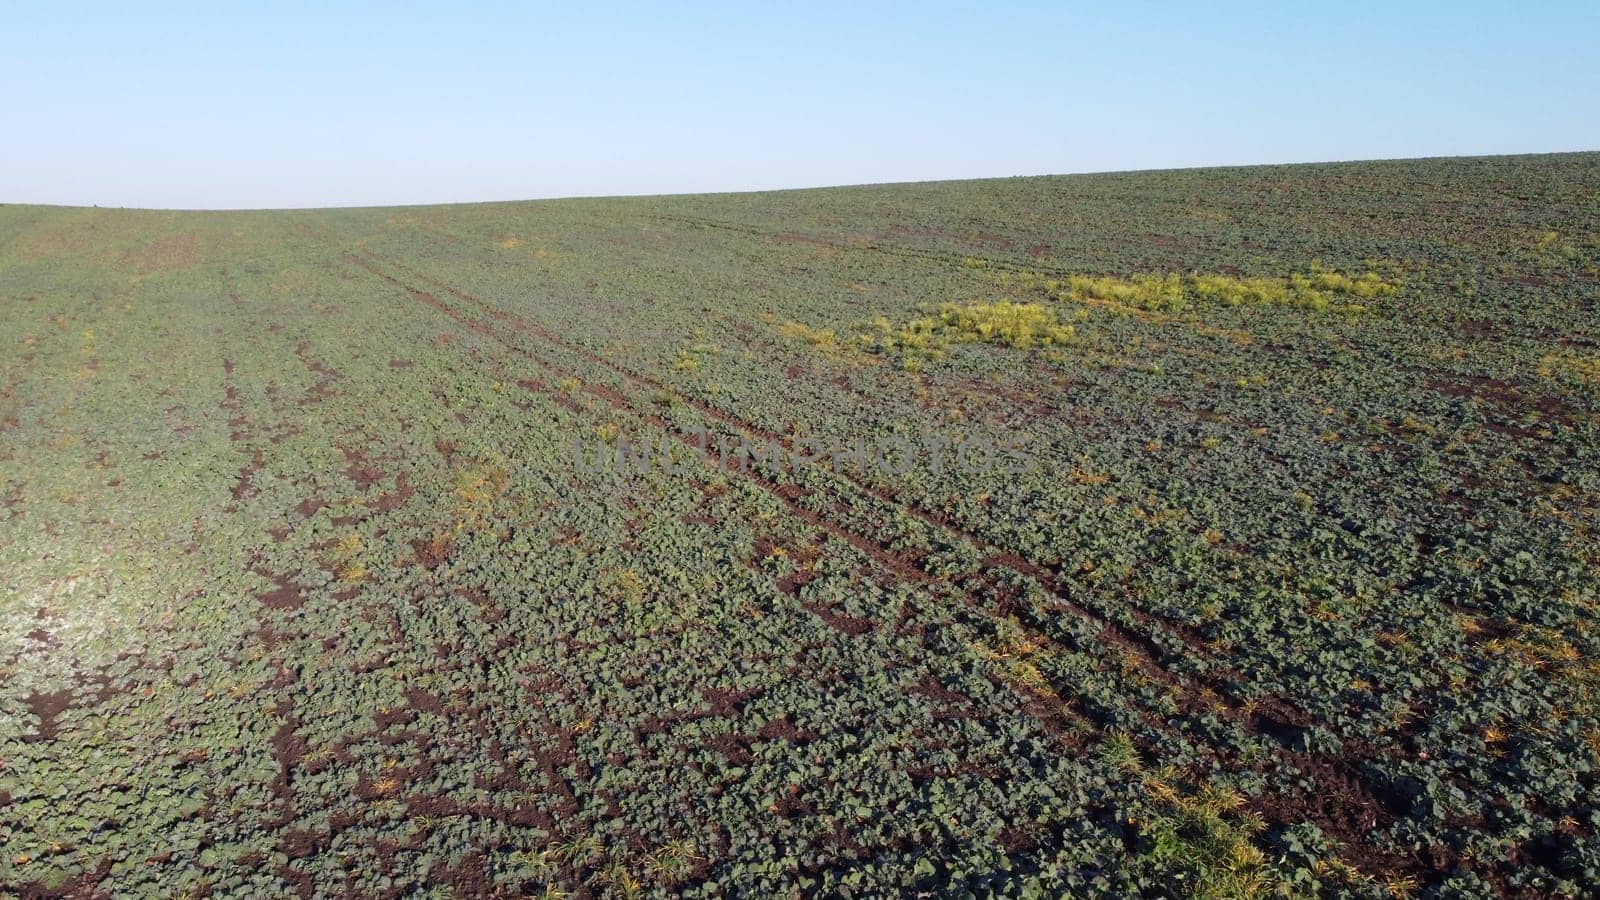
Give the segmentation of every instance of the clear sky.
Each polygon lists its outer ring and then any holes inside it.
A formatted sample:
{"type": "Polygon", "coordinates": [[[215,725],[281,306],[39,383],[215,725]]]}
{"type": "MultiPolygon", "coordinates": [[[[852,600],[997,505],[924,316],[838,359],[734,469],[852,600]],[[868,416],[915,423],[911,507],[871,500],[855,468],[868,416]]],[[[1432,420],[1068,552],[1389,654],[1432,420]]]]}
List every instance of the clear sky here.
{"type": "Polygon", "coordinates": [[[666,193],[1223,164],[1600,149],[1600,5],[1594,2],[1301,4],[985,3],[727,3],[442,4],[428,12],[400,3],[0,3],[0,201],[171,207],[267,207],[438,202],[601,194],[666,193]]]}

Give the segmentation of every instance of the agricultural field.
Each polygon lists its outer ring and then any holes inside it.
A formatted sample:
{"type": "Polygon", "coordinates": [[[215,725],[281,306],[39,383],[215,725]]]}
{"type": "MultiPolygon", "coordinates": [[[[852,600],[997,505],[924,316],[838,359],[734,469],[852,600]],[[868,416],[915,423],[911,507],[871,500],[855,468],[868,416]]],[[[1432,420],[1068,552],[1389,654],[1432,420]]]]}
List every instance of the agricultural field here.
{"type": "Polygon", "coordinates": [[[149,896],[1585,896],[1600,879],[1600,153],[1003,179],[762,193],[397,208],[223,213],[0,206],[0,895],[149,896]]]}

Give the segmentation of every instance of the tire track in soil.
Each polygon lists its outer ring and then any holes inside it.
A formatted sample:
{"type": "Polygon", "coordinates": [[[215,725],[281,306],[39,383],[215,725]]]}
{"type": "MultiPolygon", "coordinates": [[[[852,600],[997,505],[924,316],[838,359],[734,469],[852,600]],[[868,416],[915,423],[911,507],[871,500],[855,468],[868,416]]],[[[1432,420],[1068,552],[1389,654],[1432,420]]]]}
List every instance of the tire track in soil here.
{"type": "MultiPolygon", "coordinates": [[[[1185,695],[1218,698],[1223,704],[1212,710],[1237,719],[1252,733],[1293,733],[1303,728],[1294,712],[1275,699],[1240,700],[1235,689],[1216,676],[1199,676],[1205,683],[1203,692],[1187,682],[1186,676],[1171,671],[1160,661],[1166,654],[1148,634],[1165,630],[1172,632],[1195,655],[1213,663],[1217,662],[1200,637],[1178,624],[1162,621],[1131,604],[1127,611],[1143,629],[1136,630],[1111,621],[1107,615],[1069,599],[1060,569],[1031,561],[992,542],[940,512],[927,509],[846,470],[836,473],[857,489],[891,508],[908,514],[949,538],[958,538],[983,553],[985,567],[1004,566],[1034,581],[1069,611],[1100,628],[1102,639],[1141,658],[1141,668],[1185,695]]],[[[559,338],[543,328],[397,262],[384,259],[391,268],[429,282],[496,319],[510,323],[515,330],[529,333],[645,388],[668,394],[711,420],[795,452],[793,440],[686,395],[660,381],[559,338]]],[[[916,570],[911,576],[924,583],[931,578],[909,559],[890,568],[916,570]]]]}
{"type": "MultiPolygon", "coordinates": [[[[990,666],[983,672],[988,681],[1003,694],[1015,694],[1022,712],[1039,724],[1043,733],[1054,740],[1062,752],[1076,756],[1086,752],[1085,738],[1102,730],[1092,721],[1080,715],[1060,697],[1025,684],[1005,680],[990,666]]],[[[924,685],[931,680],[937,688],[914,688],[911,692],[933,697],[938,702],[948,704],[952,698],[967,704],[976,703],[966,695],[945,688],[935,673],[891,648],[883,648],[889,658],[903,667],[923,673],[924,685]]],[[[859,621],[803,601],[799,604],[821,618],[836,631],[853,637],[875,629],[875,623],[859,621]]],[[[814,867],[817,871],[851,861],[862,851],[882,852],[904,849],[903,842],[865,848],[842,831],[836,837],[839,843],[839,860],[814,867]]],[[[547,379],[522,379],[518,386],[552,400],[563,401],[562,395],[549,392],[547,379]]],[[[646,733],[652,733],[674,722],[718,715],[714,709],[646,724],[646,733]]],[[[613,408],[637,418],[638,411],[626,405],[624,397],[622,404],[612,403],[613,408]]],[[[553,375],[559,376],[548,360],[527,357],[553,375]]],[[[558,404],[582,415],[593,411],[567,401],[558,404]]],[[[794,596],[799,592],[797,587],[787,586],[780,580],[775,584],[779,591],[794,596]]],[[[654,760],[655,756],[636,733],[635,739],[645,757],[654,760]]],[[[603,387],[593,392],[602,399],[616,399],[603,387]]],[[[1019,826],[1011,830],[1020,837],[1029,833],[1029,829],[1019,826]]],[[[703,882],[703,876],[682,882],[680,886],[703,882]]],[[[495,366],[504,381],[513,381],[502,368],[495,366]]],[[[933,652],[926,639],[918,638],[925,651],[933,652]]],[[[896,634],[912,634],[895,622],[896,634]]],[[[952,845],[954,839],[943,839],[937,846],[952,845]]],[[[907,774],[916,779],[915,769],[907,769],[907,774]]],[[[505,350],[518,349],[500,341],[505,350]]]]}
{"type": "MultiPolygon", "coordinates": [[[[1034,581],[1070,611],[1100,628],[1102,639],[1139,660],[1141,670],[1176,691],[1182,697],[1232,718],[1252,734],[1295,735],[1305,728],[1305,719],[1275,700],[1242,701],[1233,695],[1233,689],[1215,676],[1201,676],[1207,683],[1199,690],[1183,674],[1171,672],[1159,662],[1164,652],[1148,635],[1111,621],[1107,616],[1068,599],[1059,573],[997,546],[941,514],[899,499],[893,492],[845,472],[840,475],[873,498],[909,514],[949,536],[959,537],[986,554],[985,564],[1007,566],[1034,581]]],[[[556,346],[645,387],[668,393],[715,421],[793,450],[792,442],[778,434],[696,400],[656,380],[561,339],[545,329],[395,261],[384,259],[384,264],[429,283],[474,306],[493,319],[510,323],[515,330],[532,334],[556,346]]],[[[869,554],[894,571],[903,572],[921,584],[932,580],[913,560],[884,545],[847,531],[851,544],[875,543],[882,552],[869,554]],[[894,558],[892,563],[880,558],[884,553],[894,558]]],[[[1178,636],[1197,656],[1211,657],[1197,636],[1180,632],[1178,636]]],[[[1162,626],[1145,611],[1130,607],[1129,614],[1153,632],[1162,626]]],[[[589,390],[629,412],[634,411],[607,387],[589,390]]],[[[473,322],[469,327],[504,344],[483,322],[473,322]]],[[[678,430],[659,416],[645,416],[646,420],[667,431],[678,430]]],[[[768,490],[796,490],[757,475],[768,490]]],[[[423,292],[433,307],[453,316],[433,295],[423,292]]],[[[821,517],[801,508],[802,517],[815,523],[821,517]]],[[[571,370],[555,367],[562,377],[577,377],[571,370]]],[[[406,290],[414,290],[391,277],[377,273],[406,290]]],[[[1308,759],[1305,754],[1293,754],[1290,758],[1308,759]]],[[[819,527],[844,530],[830,523],[819,527]]],[[[1046,635],[1037,636],[1058,644],[1046,635]]]]}
{"type": "MultiPolygon", "coordinates": [[[[1151,663],[1159,667],[1160,649],[1143,635],[1109,622],[1103,614],[1088,609],[1067,598],[1058,573],[996,545],[946,516],[903,499],[893,492],[845,470],[838,475],[878,501],[908,514],[948,537],[956,537],[982,552],[986,561],[1002,563],[1035,581],[1051,593],[1071,611],[1101,627],[1112,629],[1123,644],[1141,643],[1146,647],[1151,663]]],[[[691,397],[655,379],[559,338],[545,329],[391,260],[383,260],[390,266],[414,277],[428,281],[460,300],[475,305],[493,318],[510,322],[514,329],[529,333],[646,388],[668,394],[708,418],[791,451],[797,450],[791,439],[691,397]]],[[[1167,627],[1177,632],[1177,626],[1161,624],[1142,610],[1130,608],[1129,612],[1152,631],[1167,627]]],[[[1197,654],[1209,656],[1200,639],[1192,634],[1178,633],[1179,637],[1197,654]]],[[[924,581],[930,578],[919,569],[915,577],[924,581]]]]}
{"type": "MultiPolygon", "coordinates": [[[[607,402],[612,408],[641,419],[668,434],[677,434],[690,448],[701,452],[697,434],[683,432],[658,415],[643,413],[632,407],[618,391],[586,382],[569,369],[506,340],[493,331],[455,311],[431,295],[377,269],[371,261],[349,253],[345,259],[411,295],[413,299],[540,366],[554,378],[569,378],[579,381],[585,391],[607,402]]],[[[924,585],[934,580],[914,564],[888,548],[835,523],[821,515],[798,505],[790,489],[746,468],[732,468],[713,446],[704,450],[719,470],[740,474],[784,503],[793,515],[820,531],[850,543],[875,563],[906,581],[924,585]]],[[[1056,741],[1062,751],[1073,755],[1084,752],[1084,736],[1101,731],[1093,722],[1080,716],[1058,697],[1003,679],[989,666],[985,675],[994,686],[1017,697],[1020,710],[1038,723],[1042,731],[1056,741]]],[[[560,397],[548,389],[548,381],[537,383],[524,379],[518,384],[527,390],[560,397]]],[[[964,595],[969,607],[982,615],[982,607],[964,595]]]]}
{"type": "MultiPolygon", "coordinates": [[[[1037,721],[1046,732],[1057,738],[1069,752],[1082,752],[1083,734],[1101,733],[1104,729],[1094,722],[1081,716],[1057,695],[1004,679],[990,666],[985,673],[993,685],[1020,697],[1023,710],[1037,721]]],[[[731,468],[720,454],[709,448],[705,451],[719,469],[737,472],[782,499],[798,517],[820,530],[847,540],[875,561],[908,580],[923,584],[933,581],[913,560],[900,556],[891,549],[861,536],[807,509],[795,507],[784,487],[745,468],[731,468]]],[[[425,296],[414,298],[432,308],[445,313],[462,325],[487,336],[543,367],[557,378],[572,378],[583,384],[586,391],[610,403],[614,409],[641,418],[667,433],[678,432],[685,444],[698,450],[694,434],[685,434],[660,416],[641,413],[628,404],[625,397],[613,389],[586,383],[570,370],[507,341],[483,327],[481,322],[461,321],[464,317],[440,304],[437,297],[422,291],[425,296]]],[[[976,595],[967,591],[959,591],[958,598],[977,618],[993,623],[992,617],[976,595]]],[[[418,290],[372,268],[369,260],[355,262],[405,291],[418,290]]],[[[1151,729],[1171,731],[1169,727],[1147,711],[1141,715],[1151,729]]],[[[1060,645],[1045,635],[1036,635],[1054,646],[1060,645]]],[[[399,269],[404,268],[386,259],[389,265],[399,269]]]]}
{"type": "MultiPolygon", "coordinates": [[[[532,353],[520,345],[507,341],[486,324],[455,312],[431,293],[415,288],[380,270],[371,261],[352,253],[345,253],[345,259],[406,292],[413,299],[438,311],[467,328],[533,361],[560,378],[577,380],[586,392],[607,402],[617,409],[634,414],[698,452],[702,450],[698,433],[683,431],[658,414],[639,412],[616,390],[593,384],[581,378],[572,370],[532,353]]],[[[804,493],[795,485],[781,485],[758,473],[740,469],[741,474],[773,495],[795,516],[852,545],[888,570],[918,584],[925,584],[933,579],[911,561],[904,558],[882,543],[853,532],[800,505],[798,501],[804,493]]],[[[716,446],[707,444],[703,451],[720,467],[733,471],[716,446]]]]}
{"type": "MultiPolygon", "coordinates": [[[[935,581],[911,559],[883,543],[864,536],[798,504],[798,499],[804,495],[797,486],[780,484],[748,468],[731,464],[714,444],[702,446],[697,432],[685,432],[659,415],[640,411],[616,390],[585,381],[572,370],[505,340],[490,328],[468,319],[440,302],[436,296],[417,289],[374,268],[370,261],[348,254],[349,261],[412,295],[414,299],[444,314],[460,324],[535,363],[558,379],[569,378],[579,382],[585,392],[606,402],[614,409],[636,417],[666,433],[676,435],[686,447],[705,455],[715,468],[728,473],[741,475],[778,499],[792,515],[816,529],[848,543],[885,570],[910,583],[926,586],[935,581]]],[[[517,384],[526,390],[542,393],[560,402],[563,398],[548,388],[548,381],[536,382],[524,378],[517,384]]],[[[1070,738],[1069,745],[1077,746],[1076,736],[1063,730],[1057,713],[1055,727],[1048,729],[1059,737],[1070,738]]],[[[1049,700],[1030,691],[1024,694],[1034,708],[1049,700]]],[[[1075,721],[1092,729],[1093,722],[1072,716],[1075,721]]],[[[561,404],[576,412],[585,411],[568,401],[561,404]]],[[[390,260],[383,261],[404,272],[404,267],[390,260]]],[[[792,594],[792,590],[778,584],[780,592],[792,594]]],[[[997,684],[1016,690],[1015,686],[996,680],[997,684]]]]}
{"type": "MultiPolygon", "coordinates": [[[[1347,823],[1354,822],[1356,826],[1365,825],[1365,823],[1375,823],[1381,816],[1381,811],[1384,807],[1379,806],[1369,798],[1364,798],[1355,804],[1363,813],[1350,818],[1349,815],[1337,815],[1344,810],[1344,806],[1334,806],[1334,814],[1328,814],[1323,806],[1313,807],[1300,801],[1299,804],[1293,804],[1293,807],[1304,810],[1310,814],[1321,814],[1309,816],[1315,818],[1321,822],[1330,833],[1349,833],[1350,829],[1347,823]],[[1338,827],[1339,823],[1346,823],[1343,829],[1338,827]],[[1379,810],[1379,812],[1373,812],[1373,810],[1379,810]]],[[[1286,815],[1277,807],[1270,807],[1266,811],[1267,818],[1272,822],[1282,825],[1288,825],[1288,823],[1298,822],[1300,817],[1290,817],[1290,815],[1286,815]]],[[[1150,666],[1154,666],[1154,661],[1150,660],[1150,653],[1154,653],[1155,649],[1154,645],[1146,644],[1143,649],[1147,651],[1143,653],[1137,653],[1133,656],[1142,661],[1142,667],[1147,674],[1154,674],[1160,677],[1160,669],[1155,669],[1154,673],[1152,673],[1150,666]]],[[[609,389],[605,389],[605,391],[598,392],[598,396],[604,397],[612,402],[617,407],[628,412],[633,412],[620,397],[613,396],[614,392],[609,389]]],[[[1156,730],[1166,730],[1166,732],[1171,732],[1170,727],[1163,722],[1155,721],[1154,716],[1147,711],[1141,714],[1147,725],[1151,725],[1156,730]]],[[[970,594],[966,594],[966,601],[971,610],[976,606],[976,599],[970,594]]],[[[1360,785],[1360,781],[1352,781],[1349,777],[1339,778],[1345,786],[1354,785],[1360,785]]],[[[658,424],[658,428],[670,428],[670,425],[659,419],[659,416],[654,416],[654,424],[658,424]]],[[[1037,713],[1038,706],[1042,705],[1048,708],[1048,703],[1043,703],[1043,701],[1039,701],[1030,707],[1030,713],[1037,713]]],[[[1044,634],[1036,634],[1044,641],[1048,641],[1052,645],[1060,645],[1055,641],[1044,634]]],[[[1301,769],[1308,770],[1313,770],[1317,769],[1317,765],[1313,765],[1307,769],[1306,761],[1299,759],[1301,769]]],[[[596,360],[603,365],[614,370],[618,370],[618,367],[608,364],[608,360],[596,360]]],[[[635,375],[631,377],[636,381],[640,381],[651,382],[640,376],[635,375]]],[[[1024,572],[1030,572],[1036,579],[1039,573],[1032,569],[1024,569],[1024,572]]],[[[495,316],[503,320],[510,319],[509,314],[500,314],[495,316]]],[[[1189,706],[1193,706],[1192,693],[1189,694],[1189,706]]],[[[1107,636],[1106,628],[1102,628],[1102,637],[1107,636]]],[[[530,330],[530,328],[539,328],[526,325],[522,330],[530,330]]],[[[907,560],[907,567],[915,567],[912,563],[907,560]]],[[[1011,685],[1011,689],[1018,690],[1018,685],[1011,685]]],[[[1146,743],[1147,752],[1151,750],[1149,743],[1146,743]]],[[[630,373],[622,372],[618,372],[626,376],[630,373]]],[[[1102,623],[1102,626],[1109,626],[1109,623],[1102,623]]],[[[978,610],[979,615],[982,615],[982,610],[978,610]]],[[[765,486],[771,488],[770,482],[765,486]]],[[[1046,722],[1046,728],[1051,726],[1046,722]]],[[[555,341],[554,335],[550,340],[555,341]]],[[[1358,842],[1353,839],[1349,842],[1358,842]]],[[[1037,694],[1033,696],[1038,700],[1037,694]]],[[[425,280],[427,275],[422,275],[425,280]]],[[[397,263],[394,267],[400,267],[397,263]]],[[[481,308],[484,304],[478,304],[481,308]]],[[[1192,711],[1192,709],[1186,709],[1186,711],[1192,711]]],[[[506,341],[501,341],[501,343],[506,343],[506,341]]],[[[722,416],[717,416],[717,418],[722,418],[722,416]]],[[[807,520],[817,520],[813,518],[807,520]]],[[[445,289],[448,290],[448,284],[445,289]]],[[[566,369],[561,371],[565,373],[566,369]]],[[[1093,723],[1090,728],[1093,729],[1093,723]]],[[[1029,692],[1031,696],[1033,692],[1029,692]]]]}
{"type": "MultiPolygon", "coordinates": [[[[1186,714],[1202,709],[1223,715],[1252,735],[1265,735],[1281,761],[1321,783],[1333,782],[1344,789],[1328,793],[1339,798],[1332,811],[1299,797],[1251,801],[1269,822],[1287,825],[1306,817],[1359,852],[1358,870],[1379,864],[1379,873],[1428,874],[1436,869],[1418,860],[1370,844],[1367,837],[1373,829],[1387,828],[1400,818],[1385,786],[1373,784],[1354,759],[1320,760],[1282,745],[1285,740],[1302,732],[1310,723],[1277,700],[1247,702],[1232,695],[1232,688],[1214,676],[1201,676],[1205,688],[1195,686],[1188,676],[1168,670],[1160,661],[1164,653],[1151,638],[1065,597],[1058,573],[995,545],[942,515],[899,500],[893,492],[847,475],[847,480],[867,494],[985,552],[985,563],[1012,569],[1034,581],[1071,612],[1100,629],[1100,637],[1138,662],[1139,669],[1177,693],[1186,714]]],[[[682,394],[660,382],[564,340],[544,328],[406,266],[365,249],[366,257],[346,250],[343,257],[474,332],[502,344],[562,377],[577,380],[586,391],[678,438],[698,452],[697,433],[686,432],[656,414],[639,412],[615,389],[590,384],[572,371],[502,337],[486,322],[451,310],[440,298],[376,268],[377,261],[436,287],[518,332],[527,333],[636,384],[675,396],[708,418],[729,427],[792,448],[786,438],[682,394]]],[[[881,542],[862,535],[797,504],[804,491],[795,485],[782,485],[744,467],[736,467],[740,474],[780,499],[796,517],[856,547],[887,570],[923,587],[934,581],[914,560],[881,542]]],[[[1160,625],[1147,613],[1134,607],[1128,613],[1154,630],[1160,625]]],[[[1059,647],[1059,642],[1030,625],[1024,626],[1033,637],[1059,647]]],[[[707,451],[710,462],[730,470],[721,454],[707,451]]],[[[1193,635],[1180,636],[1189,647],[1206,656],[1193,635]]],[[[1158,730],[1178,735],[1171,723],[1159,722],[1158,730]]],[[[1140,714],[1156,725],[1150,710],[1140,714]]],[[[968,605],[979,602],[967,592],[968,605]]],[[[1240,770],[1219,760],[1224,769],[1240,770]]]]}
{"type": "MultiPolygon", "coordinates": [[[[1062,743],[1063,749],[1075,752],[1083,750],[1082,736],[1099,730],[1093,722],[1078,715],[1060,699],[1027,686],[1005,681],[991,671],[986,674],[996,687],[1017,693],[1028,713],[1045,725],[1045,729],[1062,743]]],[[[873,627],[872,622],[862,623],[826,608],[802,602],[803,606],[821,618],[835,630],[852,635],[865,632],[873,627]]],[[[612,408],[648,422],[658,428],[670,431],[673,427],[662,418],[645,416],[627,403],[626,399],[604,388],[586,385],[585,390],[608,402],[612,408]]],[[[521,379],[518,383],[522,389],[560,401],[564,398],[548,389],[548,380],[521,379]]],[[[800,509],[801,518],[818,531],[837,535],[832,522],[809,510],[800,509]]],[[[570,371],[537,357],[530,359],[555,377],[570,377],[570,371]]],[[[899,569],[902,579],[916,578],[931,581],[927,574],[906,561],[899,569]]],[[[780,579],[773,584],[782,593],[797,597],[801,583],[780,579]]],[[[785,488],[754,473],[743,472],[767,490],[783,492],[785,488]]],[[[715,457],[717,468],[732,472],[727,461],[712,446],[703,450],[708,457],[715,457]]],[[[854,545],[871,559],[878,560],[879,552],[891,552],[879,546],[869,548],[853,541],[854,545]]],[[[584,413],[589,411],[568,401],[559,404],[574,412],[584,413]]],[[[865,540],[847,530],[842,535],[847,539],[865,540]]],[[[692,438],[685,443],[698,452],[702,449],[692,438]]],[[[969,608],[983,612],[976,604],[969,603],[969,608]]],[[[804,554],[805,548],[796,550],[797,557],[804,554]]],[[[911,661],[905,661],[908,667],[917,668],[911,661]]],[[[517,348],[502,343],[508,350],[517,348]]]]}

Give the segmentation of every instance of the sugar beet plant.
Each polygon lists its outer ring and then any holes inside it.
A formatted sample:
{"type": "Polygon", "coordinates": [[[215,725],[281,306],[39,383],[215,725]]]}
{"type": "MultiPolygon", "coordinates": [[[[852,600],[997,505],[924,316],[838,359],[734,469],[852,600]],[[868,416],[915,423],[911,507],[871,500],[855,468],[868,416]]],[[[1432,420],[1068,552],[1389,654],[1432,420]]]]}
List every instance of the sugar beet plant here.
{"type": "Polygon", "coordinates": [[[940,183],[767,194],[286,213],[175,213],[0,206],[0,894],[144,896],[885,896],[1583,896],[1600,882],[1596,508],[1600,495],[1600,155],[1575,155],[940,183]],[[856,446],[927,445],[1011,448],[1028,466],[948,465],[921,451],[894,467],[851,464],[856,446]],[[676,466],[580,466],[572,447],[666,447],[676,466]],[[845,466],[725,449],[844,447],[845,466]]]}

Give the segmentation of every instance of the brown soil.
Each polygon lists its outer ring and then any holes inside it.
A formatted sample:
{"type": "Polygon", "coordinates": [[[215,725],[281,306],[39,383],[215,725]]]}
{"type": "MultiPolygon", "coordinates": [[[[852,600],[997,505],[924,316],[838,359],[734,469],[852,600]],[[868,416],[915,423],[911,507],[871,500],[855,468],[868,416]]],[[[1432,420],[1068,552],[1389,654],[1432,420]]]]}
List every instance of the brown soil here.
{"type": "Polygon", "coordinates": [[[273,609],[288,610],[299,609],[305,602],[307,598],[304,588],[296,584],[286,575],[272,576],[277,586],[271,590],[258,595],[258,599],[266,606],[273,609]]]}
{"type": "Polygon", "coordinates": [[[72,706],[73,694],[69,688],[57,691],[31,694],[25,703],[31,713],[39,719],[38,731],[34,735],[24,736],[23,740],[27,742],[54,741],[59,733],[58,716],[72,706]]]}

